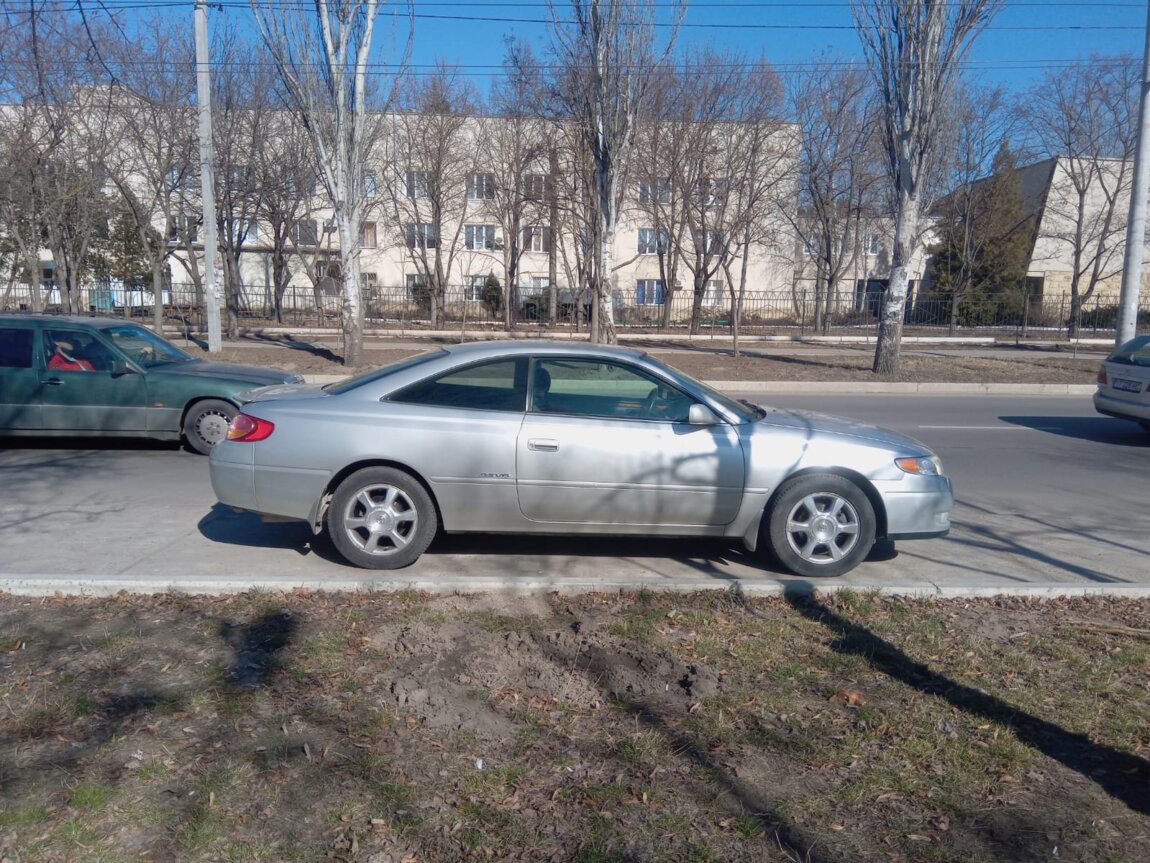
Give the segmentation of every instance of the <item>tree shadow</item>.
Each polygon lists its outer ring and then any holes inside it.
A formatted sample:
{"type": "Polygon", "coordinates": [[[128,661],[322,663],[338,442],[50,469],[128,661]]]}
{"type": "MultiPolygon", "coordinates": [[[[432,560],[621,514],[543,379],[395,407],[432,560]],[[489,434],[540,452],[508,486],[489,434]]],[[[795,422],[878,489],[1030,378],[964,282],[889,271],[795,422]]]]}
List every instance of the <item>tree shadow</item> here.
{"type": "Polygon", "coordinates": [[[1020,710],[1004,700],[953,680],[911,657],[874,633],[834,612],[813,595],[787,592],[788,603],[803,616],[829,629],[838,636],[830,646],[839,653],[862,657],[876,670],[922,693],[943,699],[959,710],[999,724],[1011,730],[1020,741],[1095,783],[1104,791],[1136,812],[1150,815],[1150,763],[1143,758],[1096,743],[1085,735],[1070,732],[1053,723],[1020,710]]]}
{"type": "Polygon", "coordinates": [[[281,665],[280,654],[290,644],[297,629],[296,620],[290,612],[282,611],[263,615],[250,623],[236,624],[226,620],[220,624],[219,635],[235,651],[235,659],[227,673],[228,679],[236,686],[243,689],[252,689],[264,683],[281,665]]]}

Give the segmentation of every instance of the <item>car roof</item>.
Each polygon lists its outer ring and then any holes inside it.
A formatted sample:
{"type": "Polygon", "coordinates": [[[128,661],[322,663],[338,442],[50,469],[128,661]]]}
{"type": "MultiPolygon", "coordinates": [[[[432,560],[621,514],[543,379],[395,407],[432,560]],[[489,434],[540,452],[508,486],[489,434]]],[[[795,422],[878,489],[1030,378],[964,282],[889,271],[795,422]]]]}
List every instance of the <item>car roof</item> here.
{"type": "Polygon", "coordinates": [[[646,356],[645,352],[637,349],[618,346],[531,338],[522,340],[491,340],[441,346],[450,354],[461,359],[480,359],[484,358],[546,354],[558,356],[609,358],[635,360],[646,356]]]}
{"type": "Polygon", "coordinates": [[[0,314],[0,321],[7,322],[36,322],[60,325],[86,326],[103,329],[113,326],[135,323],[122,318],[70,315],[10,313],[0,314]]]}

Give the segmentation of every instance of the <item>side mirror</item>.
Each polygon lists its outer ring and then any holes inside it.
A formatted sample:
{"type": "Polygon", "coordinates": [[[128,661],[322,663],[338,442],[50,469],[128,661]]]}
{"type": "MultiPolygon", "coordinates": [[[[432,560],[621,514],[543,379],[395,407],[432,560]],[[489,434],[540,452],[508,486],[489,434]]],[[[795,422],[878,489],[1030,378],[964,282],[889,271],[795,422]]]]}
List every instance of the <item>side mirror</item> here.
{"type": "Polygon", "coordinates": [[[135,369],[126,361],[121,359],[116,359],[112,361],[110,372],[114,376],[119,376],[136,373],[135,369]]]}
{"type": "Polygon", "coordinates": [[[710,408],[703,404],[699,403],[695,403],[690,406],[688,416],[688,424],[692,425],[707,426],[719,424],[719,419],[710,408]]]}

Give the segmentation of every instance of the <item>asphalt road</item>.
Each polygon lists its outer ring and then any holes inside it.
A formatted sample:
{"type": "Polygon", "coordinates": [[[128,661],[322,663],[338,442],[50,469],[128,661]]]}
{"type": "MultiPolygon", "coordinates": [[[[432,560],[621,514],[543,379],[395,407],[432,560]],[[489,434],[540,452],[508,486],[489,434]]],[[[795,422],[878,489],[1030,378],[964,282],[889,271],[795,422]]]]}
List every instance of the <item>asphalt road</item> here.
{"type": "Polygon", "coordinates": [[[876,548],[870,560],[844,578],[810,583],[791,578],[748,556],[740,547],[717,542],[456,536],[439,539],[418,563],[400,572],[380,573],[350,568],[301,524],[263,524],[255,515],[235,513],[214,501],[204,459],[169,446],[136,442],[105,444],[0,442],[0,590],[24,593],[81,592],[101,594],[120,590],[210,592],[294,588],[492,590],[738,587],[749,592],[838,587],[936,595],[1121,593],[1150,595],[1150,509],[1145,504],[1145,478],[1150,470],[1150,438],[1135,425],[1095,415],[1086,396],[825,395],[751,397],[771,404],[845,414],[907,432],[936,448],[955,483],[958,500],[949,537],[876,548]]]}

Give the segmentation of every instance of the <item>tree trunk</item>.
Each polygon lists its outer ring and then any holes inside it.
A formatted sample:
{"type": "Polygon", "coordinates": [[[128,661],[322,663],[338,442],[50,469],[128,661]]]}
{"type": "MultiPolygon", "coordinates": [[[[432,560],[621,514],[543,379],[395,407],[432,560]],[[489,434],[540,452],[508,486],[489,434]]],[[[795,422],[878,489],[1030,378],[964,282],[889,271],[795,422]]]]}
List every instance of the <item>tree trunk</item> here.
{"type": "Polygon", "coordinates": [[[163,268],[161,260],[153,259],[151,263],[152,287],[154,297],[153,314],[153,328],[157,335],[162,335],[163,331],[164,306],[163,299],[163,268]]]}
{"type": "Polygon", "coordinates": [[[917,231],[919,214],[919,202],[916,196],[900,191],[900,199],[896,222],[890,279],[880,316],[875,356],[872,370],[877,374],[893,376],[899,373],[902,328],[909,281],[909,264],[917,231]]]}

